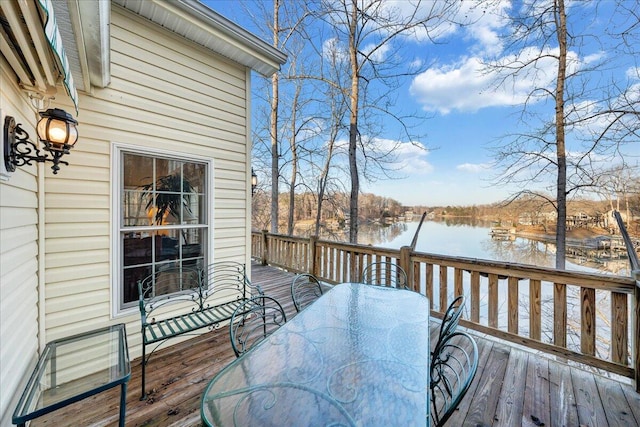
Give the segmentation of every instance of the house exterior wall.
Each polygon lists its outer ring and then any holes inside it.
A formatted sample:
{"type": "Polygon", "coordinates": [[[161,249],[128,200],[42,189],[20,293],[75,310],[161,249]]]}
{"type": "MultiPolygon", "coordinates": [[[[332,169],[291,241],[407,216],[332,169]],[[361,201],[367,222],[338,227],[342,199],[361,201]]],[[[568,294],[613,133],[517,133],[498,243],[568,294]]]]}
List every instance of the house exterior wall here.
{"type": "MultiPolygon", "coordinates": [[[[8,181],[0,181],[0,390],[0,426],[11,425],[11,418],[16,400],[14,396],[21,386],[36,360],[38,345],[38,202],[37,194],[38,184],[35,167],[18,169],[8,181]]],[[[34,135],[35,113],[28,100],[18,87],[10,67],[0,55],[0,108],[3,114],[13,116],[30,135],[34,135]]]]}
{"type": "MultiPolygon", "coordinates": [[[[9,425],[17,397],[35,362],[40,348],[52,340],[117,323],[126,323],[130,356],[133,360],[141,355],[140,316],[137,308],[114,317],[112,284],[119,277],[113,273],[113,261],[119,255],[114,250],[113,220],[120,213],[112,211],[113,198],[120,196],[112,184],[112,147],[117,143],[213,160],[213,188],[208,197],[214,220],[211,225],[212,259],[250,263],[250,184],[249,103],[250,71],[116,5],[112,5],[110,28],[111,83],[105,88],[80,93],[78,118],[79,140],[57,175],[52,174],[49,163],[19,167],[7,181],[0,182],[0,362],[0,426],[9,425]]],[[[25,94],[16,83],[10,67],[0,55],[1,107],[4,114],[15,116],[35,141],[36,113],[25,94]]],[[[75,108],[61,86],[51,106],[73,112],[75,108]]]]}
{"type": "Polygon", "coordinates": [[[214,55],[209,51],[189,42],[114,5],[111,20],[111,83],[106,89],[95,89],[91,96],[81,93],[78,119],[80,139],[69,158],[70,166],[64,166],[58,175],[46,174],[46,289],[45,296],[47,341],[113,323],[126,322],[131,359],[141,355],[139,313],[137,308],[122,316],[112,317],[112,284],[117,278],[112,272],[112,261],[116,256],[111,225],[118,212],[111,212],[112,197],[118,197],[117,188],[111,188],[111,150],[114,143],[153,148],[214,159],[214,186],[210,201],[214,207],[213,256],[216,260],[230,259],[242,262],[250,261],[247,194],[248,124],[247,114],[248,74],[246,69],[214,55]]]}

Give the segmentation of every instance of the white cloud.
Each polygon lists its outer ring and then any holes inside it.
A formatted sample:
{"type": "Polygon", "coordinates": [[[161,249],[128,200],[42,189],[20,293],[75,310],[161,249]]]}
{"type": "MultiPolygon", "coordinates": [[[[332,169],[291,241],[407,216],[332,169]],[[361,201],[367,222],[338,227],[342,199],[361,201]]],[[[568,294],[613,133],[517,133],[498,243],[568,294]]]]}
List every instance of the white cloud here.
{"type": "Polygon", "coordinates": [[[601,61],[607,56],[605,52],[600,51],[589,55],[587,55],[583,58],[581,62],[585,64],[592,64],[597,63],[601,61]]]}
{"type": "Polygon", "coordinates": [[[530,85],[517,84],[519,87],[503,87],[495,88],[497,76],[485,73],[484,70],[485,66],[478,57],[464,58],[461,63],[451,66],[434,67],[415,77],[410,87],[410,93],[423,107],[427,111],[436,111],[442,114],[447,114],[454,110],[466,112],[474,112],[482,108],[494,106],[515,105],[523,102],[530,89],[530,85]]]}
{"type": "Polygon", "coordinates": [[[395,161],[391,168],[399,171],[404,175],[422,175],[427,174],[433,171],[433,165],[427,159],[430,152],[420,142],[401,142],[393,140],[380,138],[376,138],[372,141],[381,152],[392,152],[395,157],[395,161]]]}
{"type": "MultiPolygon", "coordinates": [[[[417,43],[429,43],[435,40],[440,40],[458,33],[463,33],[465,37],[478,42],[480,51],[498,53],[502,50],[498,34],[507,24],[505,18],[505,11],[511,7],[511,0],[499,0],[492,3],[491,9],[487,9],[482,3],[474,2],[460,2],[456,5],[449,2],[428,0],[385,0],[376,6],[378,15],[387,18],[391,21],[402,22],[425,20],[426,25],[416,27],[409,31],[405,31],[402,36],[417,43]]],[[[398,28],[391,27],[380,30],[384,32],[391,32],[398,28]]],[[[363,3],[363,7],[375,3],[370,0],[363,3]]]]}
{"type": "Polygon", "coordinates": [[[433,165],[428,160],[429,151],[423,148],[420,148],[410,143],[402,143],[397,151],[399,163],[401,164],[402,172],[407,174],[416,175],[423,175],[431,173],[433,170],[433,165]]]}
{"type": "Polygon", "coordinates": [[[323,57],[329,59],[334,58],[338,61],[348,61],[348,54],[346,48],[340,43],[339,39],[335,38],[330,38],[323,41],[322,48],[322,53],[323,57]]]}
{"type": "Polygon", "coordinates": [[[483,54],[493,56],[500,54],[503,49],[503,44],[500,35],[502,31],[508,24],[506,17],[507,10],[511,8],[511,2],[507,0],[501,0],[493,5],[493,9],[487,10],[483,9],[480,5],[466,7],[472,9],[467,12],[472,23],[464,28],[468,38],[477,41],[477,46],[473,49],[483,54]]]}
{"type": "Polygon", "coordinates": [[[369,55],[373,49],[377,48],[371,55],[370,59],[375,62],[380,63],[384,62],[386,58],[387,53],[389,52],[391,48],[390,44],[385,44],[380,46],[376,44],[372,43],[365,46],[361,49],[364,55],[369,55]]]}
{"type": "Polygon", "coordinates": [[[632,67],[628,69],[627,68],[626,74],[627,78],[634,80],[636,80],[640,79],[640,67],[632,67]]]}
{"type": "Polygon", "coordinates": [[[457,170],[476,174],[479,173],[485,173],[490,170],[491,170],[491,165],[485,163],[483,164],[479,164],[466,163],[456,166],[457,170]]]}
{"type": "MultiPolygon", "coordinates": [[[[500,57],[495,63],[507,66],[501,69],[488,67],[485,61],[480,56],[464,57],[456,64],[436,66],[415,77],[410,87],[410,93],[426,111],[436,111],[442,114],[447,114],[454,110],[465,112],[473,112],[489,107],[519,105],[526,101],[530,103],[537,101],[536,96],[544,97],[545,93],[533,89],[542,88],[553,89],[558,64],[554,58],[558,53],[558,49],[541,49],[537,47],[528,47],[517,53],[500,57]],[[523,64],[531,65],[516,71],[516,67],[523,64]]],[[[574,73],[586,64],[585,58],[579,58],[574,52],[568,52],[567,57],[568,65],[567,73],[574,73]]],[[[593,56],[587,59],[593,61],[593,56]]]]}

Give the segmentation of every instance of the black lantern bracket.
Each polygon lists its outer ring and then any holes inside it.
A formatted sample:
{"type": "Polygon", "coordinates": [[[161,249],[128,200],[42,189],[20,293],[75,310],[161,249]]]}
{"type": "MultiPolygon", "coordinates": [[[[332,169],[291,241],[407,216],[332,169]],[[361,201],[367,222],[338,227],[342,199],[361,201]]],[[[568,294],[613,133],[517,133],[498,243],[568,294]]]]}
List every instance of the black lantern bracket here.
{"type": "MultiPolygon", "coordinates": [[[[68,162],[61,160],[62,155],[69,154],[77,139],[77,122],[67,113],[63,110],[57,109],[50,109],[45,112],[39,113],[42,117],[37,126],[38,132],[42,127],[43,135],[38,135],[39,139],[44,145],[42,149],[50,154],[43,152],[35,143],[31,141],[29,135],[12,116],[5,116],[3,131],[3,150],[6,172],[14,172],[18,167],[35,163],[52,162],[53,173],[57,174],[60,169],[60,164],[68,165],[68,162]],[[62,124],[62,130],[67,132],[62,137],[50,135],[51,121],[56,121],[62,124]]],[[[57,129],[60,131],[60,124],[57,129]]]]}
{"type": "Polygon", "coordinates": [[[251,170],[251,186],[252,196],[254,195],[258,184],[258,178],[252,167],[251,170]]]}

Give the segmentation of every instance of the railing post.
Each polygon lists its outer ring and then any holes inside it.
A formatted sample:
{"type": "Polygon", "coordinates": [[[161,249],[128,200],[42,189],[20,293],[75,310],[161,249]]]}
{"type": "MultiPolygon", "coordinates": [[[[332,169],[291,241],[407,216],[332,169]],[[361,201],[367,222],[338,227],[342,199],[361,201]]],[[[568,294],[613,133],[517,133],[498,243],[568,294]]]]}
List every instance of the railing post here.
{"type": "Polygon", "coordinates": [[[318,276],[318,267],[316,258],[317,240],[319,239],[314,235],[309,237],[309,259],[310,263],[309,267],[309,273],[315,275],[313,276],[318,276]]]}
{"type": "Polygon", "coordinates": [[[634,368],[634,384],[636,392],[640,393],[640,270],[633,270],[630,275],[635,279],[636,283],[634,295],[634,299],[632,313],[634,317],[632,339],[633,340],[632,347],[632,365],[634,368]]]}
{"type": "Polygon", "coordinates": [[[268,239],[267,234],[268,236],[268,230],[262,230],[262,253],[261,262],[263,266],[264,266],[268,264],[268,247],[267,242],[268,244],[268,239]]]}
{"type": "Polygon", "coordinates": [[[640,393],[640,263],[637,252],[634,245],[629,236],[619,211],[614,211],[613,215],[618,225],[620,232],[625,244],[631,267],[631,276],[635,281],[635,290],[633,300],[632,314],[634,317],[632,328],[633,328],[632,339],[632,359],[631,364],[634,369],[634,383],[636,392],[640,393]]]}
{"type": "Polygon", "coordinates": [[[413,274],[413,270],[411,267],[411,260],[412,246],[404,246],[400,248],[399,266],[407,273],[408,285],[410,289],[415,290],[415,287],[413,274]]]}

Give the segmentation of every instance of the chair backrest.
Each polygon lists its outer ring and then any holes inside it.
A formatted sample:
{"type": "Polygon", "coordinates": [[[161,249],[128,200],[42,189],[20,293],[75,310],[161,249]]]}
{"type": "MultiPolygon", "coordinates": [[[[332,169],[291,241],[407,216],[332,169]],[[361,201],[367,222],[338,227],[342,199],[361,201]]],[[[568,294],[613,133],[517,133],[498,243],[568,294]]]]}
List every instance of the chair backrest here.
{"type": "Polygon", "coordinates": [[[297,312],[299,312],[318,298],[323,294],[319,280],[313,274],[298,274],[293,280],[291,286],[291,293],[293,302],[297,312]]]}
{"type": "Polygon", "coordinates": [[[463,295],[459,295],[451,302],[447,309],[441,322],[439,334],[437,342],[434,351],[435,353],[441,344],[445,337],[455,332],[462,314],[464,305],[466,301],[463,295]]]}
{"type": "Polygon", "coordinates": [[[406,272],[398,265],[388,261],[371,263],[364,267],[362,274],[362,282],[367,284],[408,289],[408,281],[406,272]]]}
{"type": "Polygon", "coordinates": [[[256,296],[244,302],[236,308],[230,320],[230,339],[234,352],[238,357],[271,334],[286,322],[286,316],[284,310],[278,301],[271,297],[265,296],[256,296]]]}
{"type": "Polygon", "coordinates": [[[462,399],[468,390],[476,373],[478,365],[478,349],[475,340],[467,333],[458,331],[446,336],[437,352],[433,356],[430,369],[431,375],[430,380],[431,398],[430,409],[433,426],[443,426],[459,405],[462,399]]]}

